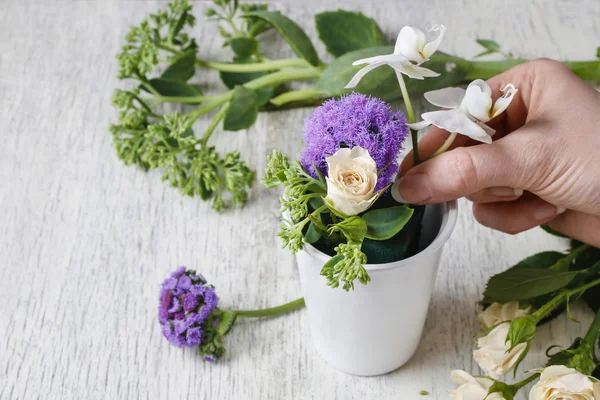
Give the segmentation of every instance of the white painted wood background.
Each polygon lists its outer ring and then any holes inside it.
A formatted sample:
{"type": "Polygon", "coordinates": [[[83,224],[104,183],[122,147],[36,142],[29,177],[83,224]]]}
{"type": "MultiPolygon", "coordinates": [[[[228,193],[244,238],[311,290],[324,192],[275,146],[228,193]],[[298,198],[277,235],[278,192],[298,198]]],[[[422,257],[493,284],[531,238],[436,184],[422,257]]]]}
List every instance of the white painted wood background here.
{"type": "MultiPolygon", "coordinates": [[[[158,285],[169,271],[182,264],[202,271],[217,288],[225,308],[269,307],[299,297],[301,291],[293,258],[275,237],[278,217],[277,193],[255,185],[247,208],[217,214],[198,199],[185,198],[160,181],[158,172],[146,173],[124,165],[115,157],[107,127],[116,117],[109,98],[117,84],[115,55],[128,28],[165,1],[41,1],[1,0],[0,13],[0,399],[8,399],[338,399],[417,399],[419,390],[432,392],[427,398],[444,399],[452,385],[448,376],[453,367],[479,372],[471,357],[471,342],[478,328],[476,303],[488,277],[532,253],[546,249],[563,249],[565,244],[538,229],[512,237],[480,227],[471,216],[469,203],[461,202],[460,219],[443,260],[420,348],[408,365],[383,377],[365,378],[346,375],[327,365],[316,353],[309,336],[305,311],[272,320],[240,322],[227,338],[228,355],[216,366],[203,362],[194,351],[172,348],[162,337],[156,317],[158,285]]],[[[376,18],[391,39],[403,24],[445,23],[448,28],[441,50],[468,57],[478,53],[475,37],[496,39],[507,50],[524,57],[546,56],[562,59],[592,59],[600,42],[600,3],[594,0],[566,1],[504,1],[284,0],[271,3],[300,23],[317,44],[312,15],[320,11],[340,8],[360,10],[376,18]]],[[[301,150],[300,126],[310,109],[261,115],[250,131],[217,133],[215,143],[222,149],[240,149],[250,165],[262,174],[266,155],[275,147],[295,157],[301,150]]],[[[524,368],[538,367],[544,360],[543,350],[552,343],[565,345],[584,332],[591,315],[582,305],[574,311],[584,324],[571,323],[563,316],[541,328],[524,368]]],[[[214,25],[202,22],[201,12],[208,2],[194,1],[200,21],[194,32],[201,46],[201,54],[209,59],[228,60],[229,52],[222,49],[214,25]]],[[[274,58],[292,55],[273,32],[266,52],[274,58]]],[[[205,74],[204,81],[217,82],[215,73],[205,74]]]]}

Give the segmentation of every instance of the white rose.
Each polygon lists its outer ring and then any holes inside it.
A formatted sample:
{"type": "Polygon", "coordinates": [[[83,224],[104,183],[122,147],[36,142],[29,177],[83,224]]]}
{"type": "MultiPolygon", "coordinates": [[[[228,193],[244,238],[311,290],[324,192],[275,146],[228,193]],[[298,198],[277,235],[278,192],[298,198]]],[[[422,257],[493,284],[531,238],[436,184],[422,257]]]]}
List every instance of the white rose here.
{"type": "Polygon", "coordinates": [[[377,197],[374,192],[377,181],[377,167],[375,162],[370,155],[368,151],[359,146],[356,146],[351,149],[347,148],[340,149],[334,154],[326,159],[328,166],[328,176],[326,177],[327,187],[327,195],[325,199],[332,208],[347,216],[357,215],[370,207],[377,197]]]}
{"type": "Polygon", "coordinates": [[[530,313],[531,307],[524,309],[519,309],[519,301],[512,301],[507,303],[493,303],[483,311],[479,313],[479,319],[481,324],[484,329],[490,328],[502,322],[509,321],[521,316],[525,316],[530,313]]]}
{"type": "Polygon", "coordinates": [[[493,393],[488,396],[488,392],[493,383],[494,383],[492,379],[485,377],[474,377],[462,370],[453,370],[451,373],[451,380],[460,386],[458,388],[449,392],[450,398],[456,400],[505,400],[501,393],[493,393]]]}
{"type": "Polygon", "coordinates": [[[512,369],[527,346],[526,343],[520,343],[514,349],[509,352],[510,342],[506,340],[511,322],[505,322],[492,329],[486,336],[480,337],[477,341],[478,348],[473,353],[474,359],[485,372],[492,378],[496,379],[503,375],[512,369]]]}
{"type": "Polygon", "coordinates": [[[534,385],[530,392],[529,400],[554,400],[558,399],[579,400],[600,400],[600,383],[594,382],[587,376],[574,369],[563,366],[549,366],[543,370],[538,383],[534,385]]]}

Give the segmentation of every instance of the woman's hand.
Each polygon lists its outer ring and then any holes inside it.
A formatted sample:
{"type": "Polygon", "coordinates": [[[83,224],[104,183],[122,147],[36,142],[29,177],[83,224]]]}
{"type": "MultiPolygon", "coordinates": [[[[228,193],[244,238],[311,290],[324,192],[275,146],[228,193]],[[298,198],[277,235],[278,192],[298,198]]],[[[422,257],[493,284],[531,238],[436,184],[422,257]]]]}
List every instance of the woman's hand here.
{"type": "MultiPolygon", "coordinates": [[[[494,99],[500,97],[499,88],[505,83],[513,83],[519,90],[507,111],[487,124],[496,130],[493,144],[479,144],[460,134],[450,150],[413,168],[411,155],[407,156],[402,165],[402,172],[392,190],[395,195],[412,204],[429,204],[465,197],[474,202],[473,210],[475,218],[483,225],[508,233],[515,234],[546,223],[556,230],[581,241],[600,247],[600,94],[560,63],[552,60],[540,59],[520,65],[488,81],[494,92],[494,99]]],[[[434,127],[419,143],[420,156],[425,159],[442,145],[449,133],[434,127]]]]}

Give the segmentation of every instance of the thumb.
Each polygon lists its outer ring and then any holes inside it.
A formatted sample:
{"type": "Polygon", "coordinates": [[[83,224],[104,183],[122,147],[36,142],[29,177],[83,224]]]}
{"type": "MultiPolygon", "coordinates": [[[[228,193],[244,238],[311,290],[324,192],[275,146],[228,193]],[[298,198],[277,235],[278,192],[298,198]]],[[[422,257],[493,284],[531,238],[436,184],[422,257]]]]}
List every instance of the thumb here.
{"type": "Polygon", "coordinates": [[[414,204],[427,204],[438,203],[464,197],[480,190],[492,187],[508,187],[522,189],[528,189],[527,178],[524,171],[531,171],[535,156],[524,151],[528,146],[527,136],[515,133],[490,144],[485,144],[468,147],[460,147],[442,154],[411,169],[392,186],[392,196],[398,201],[414,204]]]}

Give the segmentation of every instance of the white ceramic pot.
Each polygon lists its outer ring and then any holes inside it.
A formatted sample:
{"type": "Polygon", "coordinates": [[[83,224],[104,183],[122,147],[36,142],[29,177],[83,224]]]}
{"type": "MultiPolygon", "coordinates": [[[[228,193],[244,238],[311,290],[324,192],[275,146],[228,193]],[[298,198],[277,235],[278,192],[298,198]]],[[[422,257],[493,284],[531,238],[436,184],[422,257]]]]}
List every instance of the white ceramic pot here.
{"type": "Polygon", "coordinates": [[[298,268],[309,317],[313,342],[318,351],[327,362],[344,372],[356,375],[367,376],[379,375],[395,370],[407,362],[417,349],[431,298],[443,249],[455,226],[458,213],[456,201],[426,207],[420,244],[421,252],[407,259],[391,263],[365,265],[372,280],[366,286],[356,282],[354,291],[347,292],[340,288],[334,289],[326,285],[326,279],[320,275],[321,267],[331,258],[310,245],[297,254],[298,268]]]}

